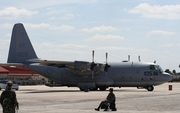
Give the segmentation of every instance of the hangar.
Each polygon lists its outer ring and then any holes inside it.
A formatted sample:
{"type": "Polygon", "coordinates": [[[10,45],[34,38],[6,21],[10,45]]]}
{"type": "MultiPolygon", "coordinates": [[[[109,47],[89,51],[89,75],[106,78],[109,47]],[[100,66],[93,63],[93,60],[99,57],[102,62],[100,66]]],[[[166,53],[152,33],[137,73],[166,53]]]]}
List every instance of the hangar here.
{"type": "Polygon", "coordinates": [[[8,72],[9,74],[9,71],[2,67],[0,67],[0,79],[7,78],[8,72]]]}
{"type": "Polygon", "coordinates": [[[6,79],[14,81],[19,84],[23,85],[36,84],[44,84],[49,80],[36,73],[26,68],[18,67],[0,67],[0,79],[2,80],[6,79]]]}

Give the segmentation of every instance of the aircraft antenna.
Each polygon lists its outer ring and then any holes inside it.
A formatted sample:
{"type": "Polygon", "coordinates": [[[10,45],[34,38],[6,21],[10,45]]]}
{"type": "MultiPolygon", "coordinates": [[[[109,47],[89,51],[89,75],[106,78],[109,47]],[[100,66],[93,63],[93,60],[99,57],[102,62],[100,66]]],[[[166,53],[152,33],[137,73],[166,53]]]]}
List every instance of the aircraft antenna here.
{"type": "Polygon", "coordinates": [[[156,64],[156,60],[155,59],[154,64],[156,64]]]}

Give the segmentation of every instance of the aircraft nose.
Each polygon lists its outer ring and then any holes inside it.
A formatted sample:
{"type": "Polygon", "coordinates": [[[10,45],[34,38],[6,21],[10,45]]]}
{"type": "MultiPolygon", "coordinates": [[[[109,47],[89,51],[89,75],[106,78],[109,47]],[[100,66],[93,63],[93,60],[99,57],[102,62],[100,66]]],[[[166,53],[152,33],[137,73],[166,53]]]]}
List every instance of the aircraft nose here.
{"type": "Polygon", "coordinates": [[[167,82],[172,80],[172,75],[171,75],[168,73],[164,73],[163,76],[164,76],[164,80],[167,81],[167,82]]]}

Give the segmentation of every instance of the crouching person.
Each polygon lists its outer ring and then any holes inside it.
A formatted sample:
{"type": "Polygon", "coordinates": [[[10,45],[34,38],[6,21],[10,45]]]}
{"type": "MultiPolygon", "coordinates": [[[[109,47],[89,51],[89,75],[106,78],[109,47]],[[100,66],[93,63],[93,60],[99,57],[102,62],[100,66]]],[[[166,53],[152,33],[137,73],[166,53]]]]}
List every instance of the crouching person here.
{"type": "Polygon", "coordinates": [[[98,108],[95,108],[96,111],[99,111],[101,109],[106,109],[103,111],[107,111],[109,107],[112,111],[114,111],[118,110],[116,108],[116,103],[115,105],[116,98],[114,93],[113,92],[113,88],[110,88],[109,91],[109,93],[106,99],[107,100],[102,101],[99,105],[98,108]]]}

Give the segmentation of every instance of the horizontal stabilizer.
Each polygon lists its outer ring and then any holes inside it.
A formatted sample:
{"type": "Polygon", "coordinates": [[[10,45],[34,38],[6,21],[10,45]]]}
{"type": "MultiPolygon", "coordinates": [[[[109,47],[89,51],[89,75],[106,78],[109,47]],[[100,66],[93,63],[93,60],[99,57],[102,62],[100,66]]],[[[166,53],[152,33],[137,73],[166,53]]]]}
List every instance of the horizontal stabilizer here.
{"type": "Polygon", "coordinates": [[[19,63],[0,63],[0,66],[9,67],[26,67],[26,65],[19,63]]]}

